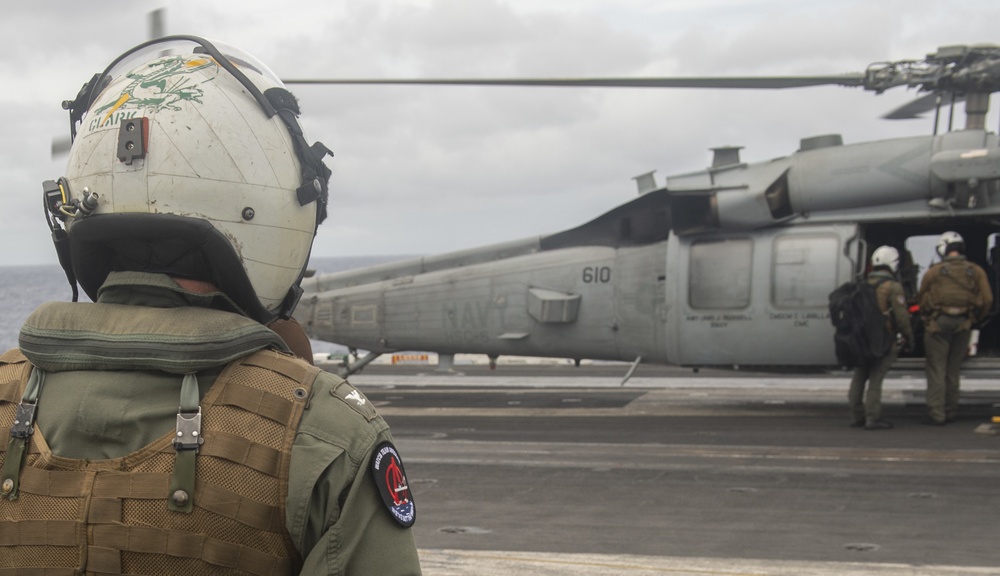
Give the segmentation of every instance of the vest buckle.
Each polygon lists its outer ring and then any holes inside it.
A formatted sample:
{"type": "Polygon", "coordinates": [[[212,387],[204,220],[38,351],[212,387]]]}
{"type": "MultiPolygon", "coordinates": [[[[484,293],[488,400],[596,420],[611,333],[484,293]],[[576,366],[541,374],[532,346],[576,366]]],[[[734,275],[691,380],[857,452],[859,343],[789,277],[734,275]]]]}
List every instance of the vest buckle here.
{"type": "Polygon", "coordinates": [[[176,435],[173,441],[173,446],[177,451],[186,450],[198,450],[200,446],[204,441],[201,432],[202,411],[199,405],[197,412],[184,412],[179,410],[176,422],[176,435]]]}
{"type": "Polygon", "coordinates": [[[23,401],[18,404],[16,411],[15,419],[10,431],[10,435],[15,438],[26,439],[32,435],[34,430],[33,425],[37,405],[34,403],[27,403],[23,401]]]}

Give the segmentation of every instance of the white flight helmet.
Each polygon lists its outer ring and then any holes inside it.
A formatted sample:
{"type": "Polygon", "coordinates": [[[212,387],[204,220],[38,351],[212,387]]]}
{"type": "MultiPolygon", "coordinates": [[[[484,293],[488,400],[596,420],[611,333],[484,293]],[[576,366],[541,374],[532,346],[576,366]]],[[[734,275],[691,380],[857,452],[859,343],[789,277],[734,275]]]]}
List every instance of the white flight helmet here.
{"type": "Polygon", "coordinates": [[[93,300],[111,270],[153,271],[215,283],[250,316],[262,322],[292,313],[317,227],[326,216],[327,182],[330,173],[321,160],[329,151],[322,144],[306,145],[297,121],[298,103],[268,68],[244,52],[192,36],[173,36],[147,42],[124,54],[84,86],[75,101],[63,103],[70,110],[73,141],[65,178],[43,184],[54,239],[64,268],[93,300]]]}
{"type": "Polygon", "coordinates": [[[899,264],[899,253],[894,247],[888,246],[881,246],[873,252],[871,259],[871,264],[873,268],[881,266],[887,267],[893,273],[897,272],[899,264]]]}
{"type": "MultiPolygon", "coordinates": [[[[936,246],[936,250],[938,255],[943,258],[949,251],[949,247],[953,244],[959,244],[958,250],[964,253],[964,240],[961,235],[953,231],[946,231],[940,236],[936,246]]],[[[952,250],[957,249],[953,247],[952,250]]]]}

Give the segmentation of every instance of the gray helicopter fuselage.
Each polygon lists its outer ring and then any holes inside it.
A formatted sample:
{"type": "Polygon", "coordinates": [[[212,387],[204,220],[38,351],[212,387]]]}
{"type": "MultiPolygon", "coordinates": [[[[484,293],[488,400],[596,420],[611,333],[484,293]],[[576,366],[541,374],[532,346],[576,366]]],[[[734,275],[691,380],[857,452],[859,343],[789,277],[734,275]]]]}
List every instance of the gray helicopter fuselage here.
{"type": "Polygon", "coordinates": [[[648,192],[583,226],[556,234],[303,280],[305,293],[295,314],[313,338],[375,352],[405,350],[618,360],[702,366],[721,365],[811,366],[836,364],[828,306],[828,293],[863,273],[870,241],[903,245],[907,237],[940,233],[943,229],[960,228],[968,238],[984,244],[971,252],[985,260],[985,239],[993,233],[993,221],[1000,213],[1000,160],[995,136],[980,129],[843,146],[835,136],[805,140],[799,152],[767,162],[748,164],[733,161],[701,171],[667,178],[665,186],[648,192]]]}

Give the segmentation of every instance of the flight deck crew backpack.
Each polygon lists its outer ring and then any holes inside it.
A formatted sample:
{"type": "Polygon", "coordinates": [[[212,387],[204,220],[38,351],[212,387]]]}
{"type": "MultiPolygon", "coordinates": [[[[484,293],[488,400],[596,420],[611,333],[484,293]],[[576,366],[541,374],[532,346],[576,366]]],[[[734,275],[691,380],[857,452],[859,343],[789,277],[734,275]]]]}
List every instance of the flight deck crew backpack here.
{"type": "Polygon", "coordinates": [[[870,364],[888,353],[893,343],[893,338],[886,326],[886,320],[878,305],[876,294],[877,286],[888,280],[883,279],[875,285],[869,283],[865,280],[844,283],[829,295],[829,308],[831,322],[836,329],[834,337],[837,361],[843,366],[847,368],[870,364]]]}

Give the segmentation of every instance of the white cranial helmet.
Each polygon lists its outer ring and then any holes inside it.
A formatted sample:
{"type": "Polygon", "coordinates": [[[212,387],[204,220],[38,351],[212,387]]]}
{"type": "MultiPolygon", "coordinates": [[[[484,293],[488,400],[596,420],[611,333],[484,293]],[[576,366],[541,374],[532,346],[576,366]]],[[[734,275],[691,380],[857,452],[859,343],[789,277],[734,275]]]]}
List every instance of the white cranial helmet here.
{"type": "Polygon", "coordinates": [[[890,246],[881,246],[874,251],[871,258],[871,264],[873,268],[881,266],[887,267],[890,271],[894,273],[898,270],[899,260],[899,254],[897,250],[890,246]]]}
{"type": "Polygon", "coordinates": [[[936,250],[939,256],[943,258],[949,251],[949,247],[953,244],[959,244],[958,250],[964,253],[964,240],[961,235],[953,231],[946,231],[940,236],[936,246],[936,250]]]}
{"type": "Polygon", "coordinates": [[[240,50],[191,36],[172,36],[142,44],[122,56],[85,85],[75,101],[63,103],[70,112],[74,139],[65,178],[43,184],[60,262],[93,300],[111,270],[136,270],[166,273],[215,283],[250,316],[262,322],[290,314],[297,301],[317,226],[326,216],[328,170],[321,160],[329,151],[322,144],[306,145],[297,121],[298,102],[263,64],[240,50]]]}

